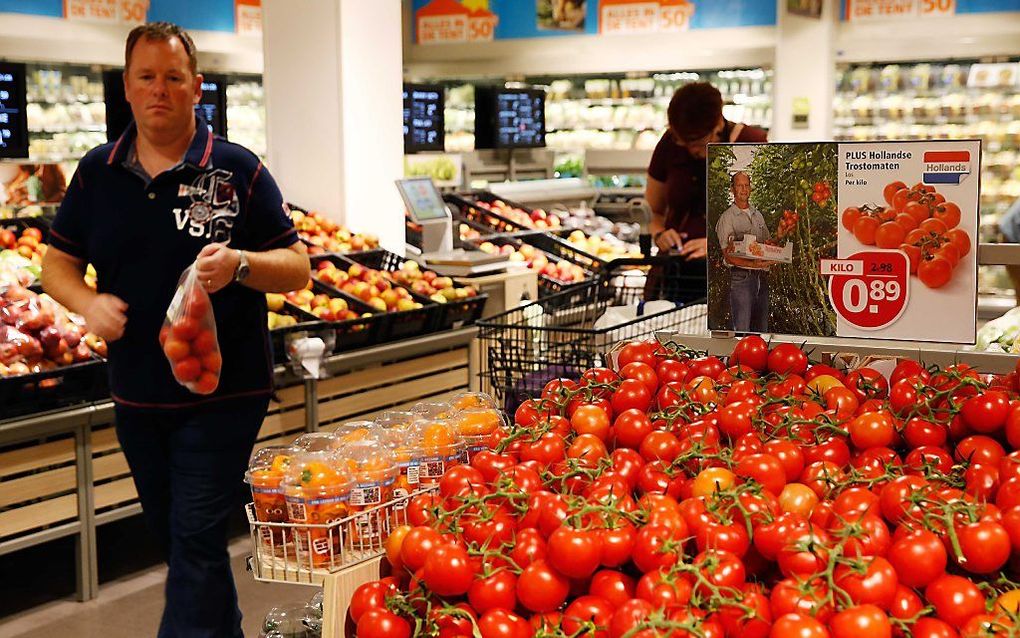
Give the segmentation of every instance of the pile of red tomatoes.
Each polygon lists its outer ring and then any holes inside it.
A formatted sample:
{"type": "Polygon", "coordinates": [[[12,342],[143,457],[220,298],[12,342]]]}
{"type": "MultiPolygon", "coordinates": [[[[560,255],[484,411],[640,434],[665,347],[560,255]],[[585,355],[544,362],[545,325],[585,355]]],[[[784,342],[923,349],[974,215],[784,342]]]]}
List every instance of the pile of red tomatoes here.
{"type": "Polygon", "coordinates": [[[619,351],[616,367],[585,370],[579,379],[551,379],[540,396],[522,403],[497,449],[479,452],[470,463],[447,470],[436,493],[417,495],[408,506],[408,525],[394,530],[385,547],[394,575],[358,587],[349,605],[359,638],[427,636],[647,638],[664,635],[685,638],[968,638],[1020,636],[1020,450],[1020,409],[1016,375],[984,376],[963,364],[940,370],[902,359],[888,377],[869,367],[848,371],[813,362],[794,344],[769,345],[756,335],[741,339],[725,360],[673,345],[634,341],[619,351]]]}

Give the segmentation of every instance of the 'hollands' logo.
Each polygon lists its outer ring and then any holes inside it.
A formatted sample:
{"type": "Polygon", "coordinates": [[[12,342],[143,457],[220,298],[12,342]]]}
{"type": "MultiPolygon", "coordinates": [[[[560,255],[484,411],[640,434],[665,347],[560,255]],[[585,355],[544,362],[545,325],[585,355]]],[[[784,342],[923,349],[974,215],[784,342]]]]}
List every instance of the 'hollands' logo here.
{"type": "Polygon", "coordinates": [[[924,170],[923,168],[922,182],[927,185],[951,184],[958,185],[971,173],[970,151],[929,151],[923,153],[924,170]]]}

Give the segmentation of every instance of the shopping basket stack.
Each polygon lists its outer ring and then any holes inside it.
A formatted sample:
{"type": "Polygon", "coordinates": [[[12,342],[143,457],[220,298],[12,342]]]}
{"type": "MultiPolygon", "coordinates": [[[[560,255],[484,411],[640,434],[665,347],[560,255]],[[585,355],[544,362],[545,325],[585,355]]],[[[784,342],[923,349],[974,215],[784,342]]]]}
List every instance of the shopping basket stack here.
{"type": "Polygon", "coordinates": [[[619,342],[653,337],[656,332],[667,330],[690,334],[707,334],[707,307],[704,302],[706,291],[703,261],[695,266],[674,258],[647,258],[610,261],[593,281],[558,295],[550,296],[478,322],[481,361],[479,371],[481,389],[497,397],[511,413],[526,399],[540,394],[542,386],[551,378],[579,376],[584,369],[605,364],[607,356],[619,342]],[[613,321],[600,320],[612,307],[618,319],[613,321]]]}

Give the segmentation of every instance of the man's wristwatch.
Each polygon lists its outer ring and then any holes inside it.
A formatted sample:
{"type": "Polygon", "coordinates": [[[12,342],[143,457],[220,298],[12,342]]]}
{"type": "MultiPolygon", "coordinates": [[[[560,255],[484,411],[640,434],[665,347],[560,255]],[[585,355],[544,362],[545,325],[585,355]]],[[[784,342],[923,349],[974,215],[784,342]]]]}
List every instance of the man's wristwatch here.
{"type": "Polygon", "coordinates": [[[248,277],[250,273],[250,268],[246,254],[243,250],[238,250],[239,261],[234,274],[234,281],[238,283],[243,283],[248,277]]]}

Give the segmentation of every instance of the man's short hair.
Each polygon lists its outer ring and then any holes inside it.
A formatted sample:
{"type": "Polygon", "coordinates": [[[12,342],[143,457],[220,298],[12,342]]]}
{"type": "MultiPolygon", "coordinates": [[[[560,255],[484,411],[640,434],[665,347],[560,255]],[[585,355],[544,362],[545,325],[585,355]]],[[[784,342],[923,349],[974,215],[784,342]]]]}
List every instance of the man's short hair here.
{"type": "Polygon", "coordinates": [[[744,171],[735,171],[731,176],[731,185],[730,183],[731,190],[735,185],[735,181],[737,176],[741,174],[747,176],[750,184],[750,176],[744,171]]]}
{"type": "Polygon", "coordinates": [[[707,83],[692,83],[682,87],[675,92],[668,106],[667,115],[670,128],[682,141],[692,141],[701,139],[712,133],[722,116],[723,99],[718,89],[707,83]]]}
{"type": "Polygon", "coordinates": [[[197,57],[196,48],[192,39],[188,33],[178,25],[168,22],[152,22],[137,26],[131,30],[127,38],[125,50],[125,71],[130,65],[130,61],[133,50],[138,41],[143,38],[154,41],[167,41],[176,38],[180,41],[188,57],[190,69],[193,75],[197,75],[197,57]]]}

